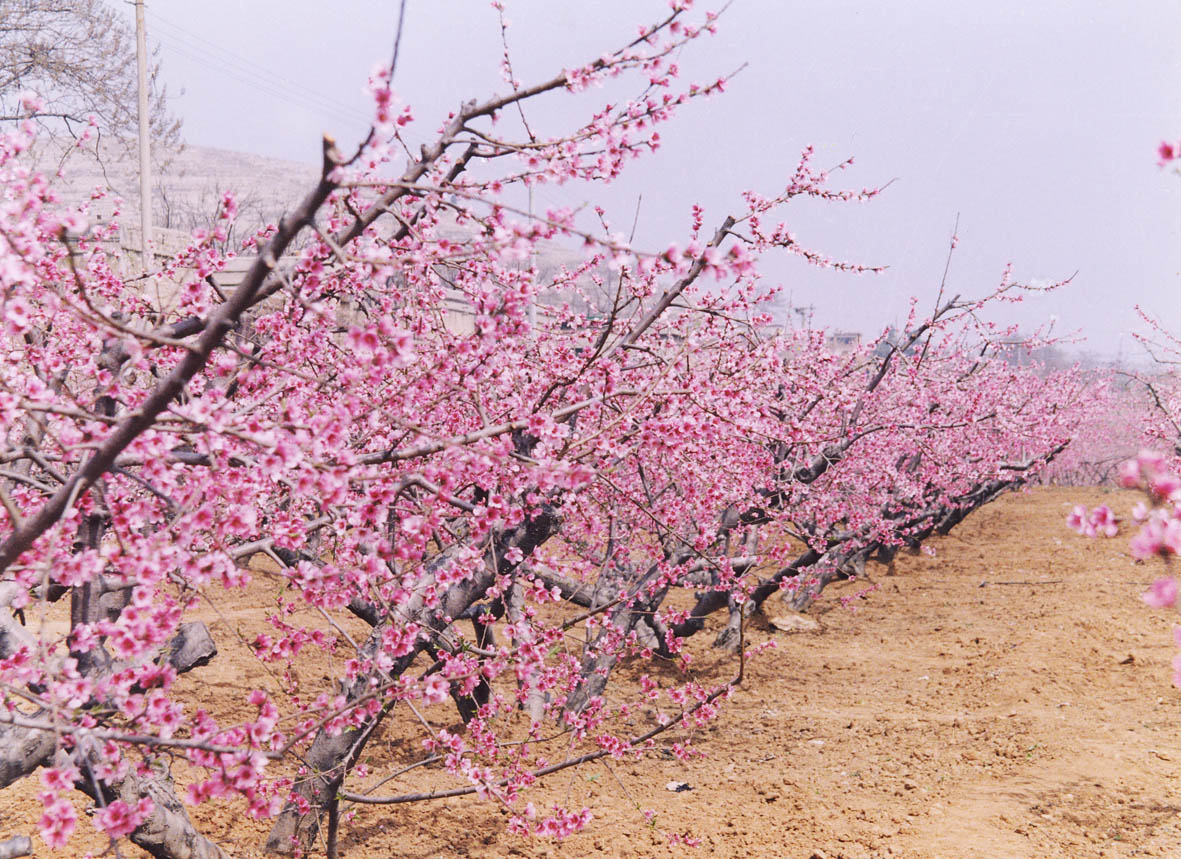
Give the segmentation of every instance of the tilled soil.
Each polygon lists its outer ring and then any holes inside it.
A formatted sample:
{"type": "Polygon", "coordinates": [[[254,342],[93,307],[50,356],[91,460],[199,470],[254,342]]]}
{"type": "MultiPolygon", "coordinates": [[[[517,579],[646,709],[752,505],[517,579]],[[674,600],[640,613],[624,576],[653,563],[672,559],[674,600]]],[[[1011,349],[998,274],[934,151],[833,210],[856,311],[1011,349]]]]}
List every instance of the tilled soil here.
{"type": "MultiPolygon", "coordinates": [[[[596,815],[584,831],[558,843],[507,834],[501,808],[467,798],[358,809],[342,837],[341,855],[347,859],[536,856],[709,856],[819,859],[1022,857],[1181,856],[1181,693],[1171,686],[1172,613],[1146,607],[1139,596],[1163,568],[1160,562],[1133,564],[1127,553],[1127,536],[1089,541],[1065,529],[1064,518],[1072,503],[1107,504],[1126,517],[1137,495],[1101,489],[1040,489],[1003,499],[971,517],[950,536],[933,542],[934,555],[900,556],[892,570],[870,564],[867,580],[833,586],[812,612],[816,628],[784,633],[757,615],[747,628],[747,646],[774,640],[775,646],[746,665],[746,679],[716,721],[693,739],[700,756],[685,762],[659,752],[637,761],[596,763],[552,776],[536,789],[535,804],[588,805],[596,815]],[[674,793],[666,787],[674,780],[692,788],[674,793]]],[[[213,630],[223,650],[213,664],[187,677],[195,704],[230,715],[243,707],[242,689],[269,680],[237,639],[258,609],[227,603],[213,630]]],[[[193,811],[200,824],[235,856],[259,856],[267,827],[233,806],[193,811]]],[[[0,837],[31,830],[39,811],[33,779],[0,793],[0,837]]],[[[703,679],[718,683],[735,670],[734,657],[709,648],[722,617],[690,644],[703,679]]],[[[414,758],[415,734],[393,731],[371,747],[375,780],[386,763],[414,758]]],[[[621,679],[633,681],[653,666],[632,663],[621,668],[621,679]]],[[[407,788],[454,784],[428,772],[407,788]]],[[[93,837],[62,856],[105,846],[93,837]]],[[[439,707],[437,726],[455,720],[439,707]]],[[[777,600],[767,614],[786,614],[777,600]]]]}

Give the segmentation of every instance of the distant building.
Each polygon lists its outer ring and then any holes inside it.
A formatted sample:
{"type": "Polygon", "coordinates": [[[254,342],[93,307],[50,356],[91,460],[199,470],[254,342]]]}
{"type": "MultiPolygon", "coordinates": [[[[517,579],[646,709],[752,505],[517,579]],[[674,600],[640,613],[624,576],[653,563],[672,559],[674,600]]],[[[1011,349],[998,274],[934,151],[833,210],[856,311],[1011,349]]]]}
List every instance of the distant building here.
{"type": "Polygon", "coordinates": [[[860,348],[862,338],[860,332],[835,330],[826,332],[825,339],[825,344],[828,351],[841,355],[848,354],[860,348]]]}

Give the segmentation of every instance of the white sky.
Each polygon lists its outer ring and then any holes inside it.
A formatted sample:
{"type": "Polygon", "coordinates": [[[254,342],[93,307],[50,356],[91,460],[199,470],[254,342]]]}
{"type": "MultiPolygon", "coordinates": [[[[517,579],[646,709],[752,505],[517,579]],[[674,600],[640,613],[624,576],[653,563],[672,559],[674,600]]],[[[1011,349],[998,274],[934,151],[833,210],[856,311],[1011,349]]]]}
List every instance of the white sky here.
{"type": "MultiPolygon", "coordinates": [[[[814,143],[824,166],[855,155],[856,166],[843,183],[853,188],[896,180],[882,197],[868,205],[800,206],[788,214],[799,241],[832,256],[891,267],[881,276],[853,276],[810,269],[788,259],[763,267],[769,282],[782,282],[797,305],[816,305],[815,324],[871,332],[905,317],[909,296],[933,302],[957,212],[961,243],[952,264],[951,289],[971,296],[991,289],[1010,260],[1019,279],[1055,280],[1079,272],[1064,292],[1032,299],[1000,316],[1032,326],[1056,314],[1059,333],[1079,329],[1089,340],[1079,348],[1108,355],[1135,350],[1127,333],[1139,329],[1132,307],[1139,303],[1177,332],[1181,327],[1181,181],[1156,168],[1155,147],[1162,138],[1181,139],[1181,5],[1171,0],[781,0],[736,0],[720,21],[721,34],[690,47],[680,61],[691,79],[704,80],[749,62],[722,98],[693,104],[661,132],[666,146],[653,158],[637,163],[605,197],[617,227],[629,227],[641,192],[638,244],[655,249],[684,238],[691,203],[706,205],[708,225],[738,205],[740,190],[777,191],[805,145],[814,143]]],[[[189,142],[303,161],[318,161],[320,133],[328,130],[347,143],[367,128],[368,103],[362,89],[370,68],[390,55],[397,12],[397,0],[201,0],[148,0],[148,40],[159,45],[166,80],[189,142]]],[[[427,133],[460,100],[507,89],[498,72],[500,48],[496,14],[484,0],[410,0],[395,86],[427,133]]],[[[664,0],[507,0],[510,46],[517,76],[527,83],[618,46],[640,23],[666,14],[664,0]]],[[[578,120],[585,110],[557,101],[529,116],[543,125],[578,120]]],[[[577,202],[570,189],[553,189],[550,201],[577,202]]]]}

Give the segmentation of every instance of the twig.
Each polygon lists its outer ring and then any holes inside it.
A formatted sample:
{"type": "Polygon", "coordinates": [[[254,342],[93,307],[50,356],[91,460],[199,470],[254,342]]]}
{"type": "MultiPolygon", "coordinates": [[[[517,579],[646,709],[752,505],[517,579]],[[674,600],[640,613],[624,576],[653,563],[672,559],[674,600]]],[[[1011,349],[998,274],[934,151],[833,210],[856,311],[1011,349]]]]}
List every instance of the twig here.
{"type": "Polygon", "coordinates": [[[1031,585],[1029,586],[1041,585],[1060,584],[1065,582],[1065,580],[1046,580],[1044,581],[998,581],[994,582],[984,581],[978,586],[982,588],[991,585],[1031,585]]]}
{"type": "MultiPolygon", "coordinates": [[[[342,791],[339,796],[359,804],[388,805],[462,796],[484,791],[491,787],[502,787],[510,783],[510,779],[503,779],[492,785],[477,785],[449,790],[406,794],[396,796],[378,797],[342,791]]],[[[634,748],[681,723],[689,716],[725,695],[743,680],[745,656],[740,658],[740,669],[738,675],[730,682],[720,687],[677,718],[636,737],[627,743],[630,748],[634,748]]],[[[529,777],[535,779],[575,766],[598,760],[611,754],[611,750],[601,749],[533,771],[529,777]]]]}

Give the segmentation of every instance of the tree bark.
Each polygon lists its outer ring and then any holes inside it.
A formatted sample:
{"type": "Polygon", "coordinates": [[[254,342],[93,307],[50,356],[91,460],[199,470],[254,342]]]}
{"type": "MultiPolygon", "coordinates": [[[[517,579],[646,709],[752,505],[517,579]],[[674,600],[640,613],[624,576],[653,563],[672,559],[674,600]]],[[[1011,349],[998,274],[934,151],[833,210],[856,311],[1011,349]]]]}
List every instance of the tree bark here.
{"type": "MultiPolygon", "coordinates": [[[[154,806],[153,811],[142,824],[131,833],[130,840],[155,859],[232,859],[223,849],[196,830],[176,794],[170,777],[163,771],[155,771],[146,776],[139,776],[132,772],[116,784],[108,785],[91,780],[84,773],[83,778],[76,786],[97,802],[104,804],[120,799],[134,807],[141,797],[150,797],[154,806]]],[[[95,766],[98,762],[97,750],[87,755],[87,766],[95,766]]]]}
{"type": "Polygon", "coordinates": [[[21,835],[13,837],[4,842],[0,842],[0,859],[14,859],[32,854],[32,843],[30,837],[21,835]]]}
{"type": "MultiPolygon", "coordinates": [[[[29,729],[12,725],[0,726],[0,788],[7,787],[22,778],[31,774],[41,767],[51,761],[57,747],[57,737],[53,732],[29,729]]],[[[40,718],[46,714],[42,709],[31,717],[40,718]]]]}

